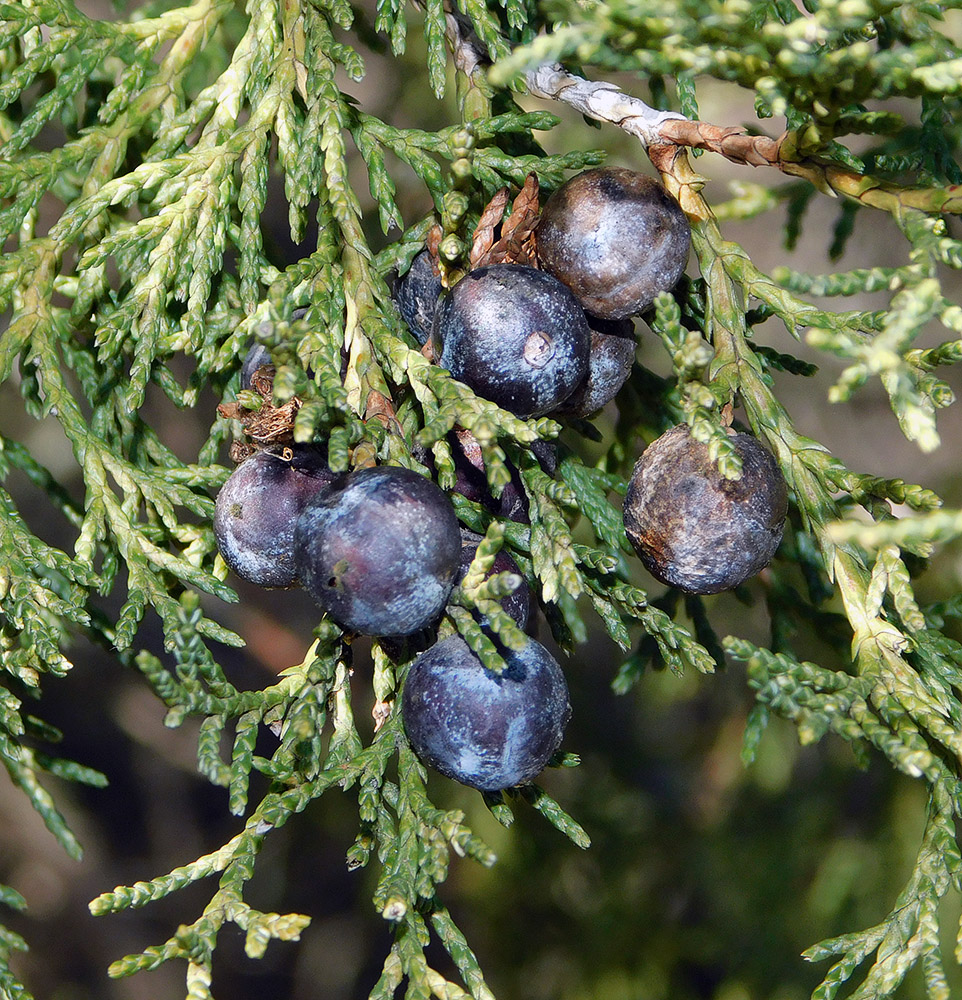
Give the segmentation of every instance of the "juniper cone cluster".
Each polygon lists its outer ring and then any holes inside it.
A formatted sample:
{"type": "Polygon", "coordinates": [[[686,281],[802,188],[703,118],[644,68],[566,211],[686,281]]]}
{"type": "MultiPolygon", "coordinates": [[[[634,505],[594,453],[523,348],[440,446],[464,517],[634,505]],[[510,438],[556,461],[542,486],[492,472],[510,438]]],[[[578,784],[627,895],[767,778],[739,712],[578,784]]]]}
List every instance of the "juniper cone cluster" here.
{"type": "MultiPolygon", "coordinates": [[[[323,465],[314,479],[268,451],[258,451],[235,470],[218,497],[214,525],[222,555],[239,575],[264,587],[284,587],[300,582],[342,629],[377,636],[405,636],[436,623],[456,582],[469,573],[482,536],[459,530],[453,507],[439,487],[414,471],[396,467],[365,468],[337,478],[323,465]]],[[[505,649],[506,667],[500,675],[487,669],[461,639],[453,637],[436,644],[416,661],[408,682],[412,694],[404,702],[404,724],[416,754],[447,776],[490,792],[529,781],[541,771],[560,744],[570,711],[563,673],[548,651],[530,639],[518,651],[505,649]]],[[[502,606],[522,630],[528,624],[530,595],[509,555],[498,553],[490,572],[508,575],[514,588],[502,606]]]]}
{"type": "Polygon", "coordinates": [[[690,248],[690,226],[680,207],[654,178],[623,168],[597,168],[570,179],[550,197],[533,231],[537,267],[505,263],[475,269],[445,293],[437,259],[424,249],[394,284],[394,297],[403,319],[421,345],[431,339],[441,364],[480,395],[523,417],[557,413],[588,417],[612,400],[629,376],[634,356],[634,327],[629,319],[648,309],[657,293],[673,288],[685,270],[690,248]]]}
{"type": "MultiPolygon", "coordinates": [[[[683,274],[689,255],[690,227],[679,206],[656,180],[624,168],[597,168],[571,178],[550,197],[534,228],[538,264],[561,281],[531,267],[503,264],[472,270],[446,294],[431,254],[423,250],[393,288],[399,311],[421,344],[430,324],[440,363],[479,394],[523,417],[556,412],[586,417],[614,399],[629,376],[634,357],[633,327],[627,318],[645,311],[659,293],[673,289],[683,274]]],[[[786,484],[772,456],[748,434],[734,435],[733,446],[743,467],[738,480],[720,474],[705,444],[694,440],[682,424],[651,445],[634,468],[624,506],[625,532],[646,567],[657,579],[690,593],[709,594],[737,587],[769,564],[781,538],[787,507],[786,484]]]]}
{"type": "MultiPolygon", "coordinates": [[[[398,306],[419,343],[429,325],[440,363],[480,395],[525,418],[556,411],[577,392],[571,411],[586,414],[610,401],[627,378],[635,349],[630,327],[621,322],[678,282],[687,259],[690,232],[684,215],[656,182],[626,170],[597,170],[568,182],[550,202],[549,229],[541,219],[537,230],[557,236],[562,227],[560,205],[575,216],[562,240],[576,241],[551,257],[566,262],[565,281],[584,272],[595,273],[589,302],[608,318],[586,315],[583,304],[585,281],[577,277],[578,298],[558,279],[534,267],[505,263],[472,269],[445,293],[432,256],[423,250],[393,289],[398,306]],[[607,288],[595,269],[580,260],[599,254],[604,258],[630,256],[627,266],[645,290],[626,305],[625,278],[619,274],[607,288]],[[577,210],[589,198],[592,211],[577,210]]],[[[408,636],[437,623],[459,574],[465,578],[481,537],[462,540],[454,509],[439,487],[408,468],[364,468],[337,479],[330,474],[305,491],[302,476],[280,476],[272,456],[261,450],[235,470],[218,497],[215,527],[222,556],[239,575],[268,587],[301,583],[341,629],[376,636],[408,636]],[[263,567],[273,559],[279,566],[273,575],[263,567]]],[[[563,673],[546,649],[530,639],[519,649],[503,648],[505,667],[501,673],[489,671],[462,639],[449,638],[422,654],[410,671],[402,710],[405,728],[417,756],[446,775],[486,791],[501,790],[535,778],[559,746],[570,710],[563,673]]],[[[506,553],[499,553],[491,570],[515,576],[515,591],[502,606],[522,630],[528,623],[529,590],[506,553]]],[[[248,351],[240,382],[246,387],[269,358],[255,345],[248,351]]],[[[754,559],[752,573],[768,563],[775,547],[754,559]]],[[[712,558],[727,565],[735,545],[712,558]]],[[[716,572],[708,571],[713,591],[721,589],[716,572]]],[[[719,521],[719,511],[705,507],[705,516],[719,521]]],[[[497,640],[482,615],[482,629],[497,640]]],[[[730,587],[751,575],[743,571],[730,587]]]]}
{"type": "MultiPolygon", "coordinates": [[[[110,977],[184,971],[190,1000],[238,997],[251,965],[293,998],[325,992],[407,1000],[545,1000],[636,995],[948,999],[959,972],[946,958],[962,882],[962,599],[943,545],[962,539],[962,509],[893,472],[937,451],[962,354],[962,85],[958,3],[905,0],[456,0],[313,0],[0,0],[0,592],[0,765],[71,859],[83,850],[48,786],[49,775],[93,786],[72,802],[98,810],[127,744],[148,748],[152,735],[113,685],[150,685],[165,727],[194,726],[199,774],[223,791],[229,831],[190,860],[191,816],[177,814],[175,857],[92,900],[95,934],[95,956],[131,935],[140,950],[112,962],[110,977]],[[285,878],[286,842],[317,853],[321,829],[341,846],[374,913],[352,915],[344,961],[317,963],[337,919],[318,932],[316,880],[285,878]],[[487,823],[514,860],[511,878],[447,878],[451,864],[495,864],[487,823]],[[296,656],[253,631],[262,611],[299,642],[296,656]],[[79,729],[77,761],[62,759],[49,715],[79,729]],[[461,928],[493,916],[480,961],[461,928]],[[828,442],[812,440],[811,400],[825,407],[828,442]],[[264,587],[232,614],[239,575],[264,587]],[[870,433],[845,441],[853,401],[870,433]],[[803,954],[797,951],[816,926],[830,936],[803,954]],[[150,939],[167,898],[168,938],[150,939]],[[363,80],[369,51],[386,78],[363,80]],[[87,765],[106,745],[107,776],[87,765]],[[831,448],[859,456],[852,469],[831,448]]],[[[32,908],[36,870],[13,846],[0,896],[0,994],[28,1000],[20,969],[47,995],[102,995],[103,983],[73,983],[71,953],[41,953],[55,909],[32,908]]],[[[96,855],[111,842],[109,805],[86,828],[96,855]]]]}

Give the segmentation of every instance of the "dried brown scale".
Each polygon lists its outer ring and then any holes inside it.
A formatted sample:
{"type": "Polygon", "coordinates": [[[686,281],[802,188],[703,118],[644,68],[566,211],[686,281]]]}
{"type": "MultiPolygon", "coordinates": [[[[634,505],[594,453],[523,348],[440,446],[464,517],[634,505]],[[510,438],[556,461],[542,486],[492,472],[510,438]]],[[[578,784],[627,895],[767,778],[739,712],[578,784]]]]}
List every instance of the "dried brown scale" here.
{"type": "Polygon", "coordinates": [[[217,406],[218,414],[227,419],[237,419],[241,424],[245,435],[257,446],[279,445],[293,442],[293,431],[296,415],[301,405],[301,400],[296,395],[281,407],[273,406],[273,382],[275,371],[273,365],[263,365],[252,374],[250,388],[261,397],[262,402],[258,410],[249,409],[236,401],[222,403],[217,406]]]}
{"type": "Polygon", "coordinates": [[[439,257],[439,248],[441,240],[443,236],[443,229],[439,224],[435,224],[429,231],[426,240],[426,247],[434,261],[438,261],[439,257]]]}
{"type": "Polygon", "coordinates": [[[390,398],[377,390],[371,389],[368,394],[365,406],[365,419],[378,421],[389,430],[399,434],[404,434],[401,426],[397,419],[394,406],[390,398]]]}
{"type": "Polygon", "coordinates": [[[479,267],[486,263],[486,256],[496,241],[496,231],[502,220],[509,196],[509,192],[506,187],[499,190],[488,203],[483,210],[478,223],[473,233],[472,246],[469,258],[470,269],[479,267]]]}
{"type": "Polygon", "coordinates": [[[531,229],[539,214],[539,202],[540,186],[536,174],[528,173],[525,182],[512,204],[512,210],[502,227],[502,237],[510,236],[526,228],[531,229]]]}
{"type": "Polygon", "coordinates": [[[540,186],[536,175],[532,173],[527,176],[525,183],[514,200],[508,217],[502,220],[509,195],[508,188],[501,188],[486,206],[474,231],[469,263],[472,270],[486,265],[502,263],[515,263],[537,268],[536,249],[534,230],[540,214],[539,198],[540,186]]]}
{"type": "Polygon", "coordinates": [[[779,166],[779,155],[784,135],[776,139],[762,135],[749,135],[741,127],[723,127],[700,121],[672,120],[662,123],[659,131],[665,140],[684,146],[715,152],[734,162],[755,166],[779,166]]]}
{"type": "Polygon", "coordinates": [[[229,455],[232,462],[237,465],[256,454],[259,449],[248,442],[238,440],[234,440],[231,444],[229,450],[229,455]]]}
{"type": "Polygon", "coordinates": [[[540,190],[538,179],[532,172],[527,177],[524,185],[512,204],[511,213],[501,226],[500,237],[478,264],[515,263],[537,268],[536,240],[533,232],[540,216],[539,194],[540,190]]]}
{"type": "Polygon", "coordinates": [[[773,457],[751,434],[732,434],[731,440],[743,463],[740,480],[724,479],[709,455],[708,446],[693,439],[687,425],[680,425],[665,433],[648,447],[635,465],[624,503],[624,521],[627,536],[649,572],[664,583],[690,593],[711,594],[736,587],[768,565],[780,541],[787,511],[787,488],[773,457]]]}

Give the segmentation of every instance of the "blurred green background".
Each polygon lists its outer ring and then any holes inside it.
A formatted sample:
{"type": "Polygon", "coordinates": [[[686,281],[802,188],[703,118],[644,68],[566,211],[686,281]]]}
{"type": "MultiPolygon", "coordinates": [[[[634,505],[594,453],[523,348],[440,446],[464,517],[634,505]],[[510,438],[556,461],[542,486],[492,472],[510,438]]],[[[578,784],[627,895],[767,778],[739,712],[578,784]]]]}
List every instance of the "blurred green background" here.
{"type": "MultiPolygon", "coordinates": [[[[443,893],[500,1000],[802,1000],[827,970],[801,961],[800,951],[824,937],[873,925],[889,912],[915,860],[925,807],[924,788],[873,757],[865,770],[834,736],[800,749],[791,725],[773,719],[750,769],[740,763],[742,729],[753,700],[739,663],[712,677],[649,671],[626,697],[609,688],[622,656],[597,627],[586,646],[564,661],[574,711],[564,748],[582,755],[581,767],[545,774],[545,786],[588,831],[594,845],[582,853],[529,809],[519,808],[510,831],[494,823],[477,793],[435,776],[431,791],[439,805],[462,808],[500,857],[492,871],[456,858],[443,893]]],[[[210,885],[194,886],[141,910],[93,919],[86,904],[102,891],[170,870],[220,846],[242,826],[227,810],[227,795],[196,773],[196,727],[163,728],[164,709],[139,676],[80,640],[71,652],[76,666],[64,680],[47,680],[36,713],[65,732],[61,753],[105,772],[111,783],[102,791],[49,782],[87,852],[82,864],[68,860],[11,783],[0,780],[0,880],[26,895],[30,909],[5,921],[28,938],[32,951],[14,961],[36,996],[56,1000],[166,1000],[184,995],[182,964],[114,983],[105,976],[110,961],[168,939],[181,921],[193,920],[209,898],[210,885]]],[[[252,887],[253,904],[265,910],[306,912],[313,920],[299,944],[272,943],[262,961],[247,960],[240,931],[225,931],[215,962],[214,993],[225,1000],[362,1000],[377,980],[390,932],[370,903],[374,872],[348,872],[343,858],[356,833],[355,795],[330,792],[289,825],[270,835],[252,887]]],[[[801,432],[824,443],[852,469],[929,485],[953,507],[962,506],[962,407],[940,413],[943,449],[925,456],[903,439],[879,385],[870,383],[845,407],[826,403],[838,366],[769,322],[757,338],[822,366],[815,380],[776,375],[776,387],[801,432]]],[[[904,263],[905,245],[887,218],[861,210],[842,260],[826,258],[840,205],[819,196],[811,205],[798,246],[790,254],[783,246],[784,208],[752,221],[722,225],[765,271],[781,264],[812,272],[904,263]]],[[[234,579],[241,602],[230,607],[207,600],[208,611],[246,638],[247,650],[221,650],[226,672],[238,686],[259,687],[304,655],[318,612],[301,592],[265,592],[234,579]]],[[[408,54],[399,61],[371,54],[364,82],[345,85],[363,107],[395,124],[433,128],[453,121],[451,104],[428,100],[414,24],[408,54]]],[[[24,414],[13,382],[0,386],[0,434],[22,441],[80,497],[83,485],[55,420],[36,424],[24,414]]],[[[577,116],[552,107],[565,121],[543,141],[549,150],[604,146],[613,163],[651,170],[639,148],[613,129],[594,130],[577,116]]],[[[194,413],[180,413],[157,391],[148,402],[151,420],[177,455],[192,462],[215,412],[213,395],[194,413]]],[[[725,594],[707,602],[717,633],[768,641],[764,601],[749,606],[725,594]]],[[[68,548],[74,541],[68,527],[24,478],[8,482],[25,517],[41,538],[68,548]]],[[[732,86],[699,84],[702,118],[724,125],[753,122],[751,100],[732,86]]],[[[922,601],[951,597],[962,583],[962,547],[941,550],[918,585],[922,601]]],[[[780,185],[786,179],[705,156],[695,166],[710,179],[708,197],[725,201],[732,180],[780,185]]],[[[311,250],[289,243],[282,185],[276,184],[265,218],[279,266],[311,250]]],[[[408,224],[426,214],[430,204],[407,169],[395,162],[400,204],[408,224]]],[[[364,647],[359,643],[353,687],[356,715],[364,720],[373,701],[364,647]]],[[[827,651],[816,636],[798,636],[800,650],[833,668],[843,665],[847,650],[827,651]]],[[[661,346],[641,338],[639,361],[662,375],[671,370],[661,346]]],[[[944,904],[945,951],[952,954],[960,901],[951,895],[944,904]]],[[[160,651],[158,622],[146,620],[141,641],[160,651]]],[[[925,995],[918,971],[902,987],[907,999],[925,995]]],[[[664,590],[638,568],[638,582],[657,597],[664,590]]],[[[80,6],[96,16],[109,16],[109,7],[92,1],[80,6]]],[[[949,962],[950,983],[962,989],[962,974],[949,962]]],[[[646,96],[638,81],[620,80],[627,90],[646,96]]],[[[941,374],[962,393],[957,369],[941,374]]],[[[354,183],[363,199],[367,182],[359,170],[354,183]]],[[[869,295],[851,306],[875,305],[883,299],[869,295]]],[[[597,422],[610,431],[611,413],[597,422]]]]}

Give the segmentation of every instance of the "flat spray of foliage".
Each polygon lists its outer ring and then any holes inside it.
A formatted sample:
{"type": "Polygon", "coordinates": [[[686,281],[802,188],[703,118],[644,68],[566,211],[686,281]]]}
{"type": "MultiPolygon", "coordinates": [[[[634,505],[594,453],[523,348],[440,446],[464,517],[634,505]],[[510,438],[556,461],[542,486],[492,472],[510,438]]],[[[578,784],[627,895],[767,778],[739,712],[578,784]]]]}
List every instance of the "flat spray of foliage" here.
{"type": "MultiPolygon", "coordinates": [[[[94,900],[96,915],[141,905],[209,878],[211,902],[166,941],[114,962],[113,977],[183,960],[189,998],[211,997],[212,956],[225,923],[243,928],[250,957],[305,931],[308,916],[257,912],[244,890],[269,835],[325,793],[357,796],[358,830],[347,864],[379,867],[374,905],[395,933],[372,998],[491,998],[475,956],[438,895],[453,851],[489,866],[496,859],[456,812],[435,807],[391,706],[410,656],[374,643],[374,690],[383,724],[365,747],[351,715],[350,648],[337,628],[322,620],[304,658],[262,691],[239,691],[225,676],[209,644],[244,642],[201,611],[199,592],[236,600],[209,523],[237,424],[212,412],[209,439],[190,465],[177,459],[141,414],[146,394],[162,391],[180,408],[236,395],[240,362],[251,341],[263,341],[276,360],[275,403],[297,398],[296,440],[325,440],[335,469],[383,461],[418,468],[427,448],[442,487],[454,484],[449,430],[467,427],[481,443],[492,490],[501,490],[514,463],[530,496],[531,526],[500,522],[476,504],[455,497],[462,522],[487,537],[441,628],[460,631],[486,659],[496,654],[465,609],[482,606],[508,645],[518,637],[492,603],[506,581],[479,582],[500,546],[509,549],[537,593],[557,641],[569,649],[587,635],[583,615],[595,613],[627,657],[613,681],[624,692],[652,660],[709,674],[724,655],[745,662],[757,699],[745,736],[748,761],[772,712],[793,720],[804,743],[832,733],[926,784],[930,798],[918,860],[903,892],[876,926],[815,945],[806,957],[835,960],[813,996],[829,1000],[858,969],[857,998],[890,995],[917,962],[933,1000],[947,996],[938,920],[939,900],[962,879],[955,823],[962,810],[962,648],[940,631],[946,618],[962,616],[962,598],[920,607],[911,580],[935,545],[962,533],[962,511],[947,511],[929,489],[848,470],[819,443],[801,435],[773,392],[772,369],[810,378],[814,367],[765,345],[766,319],[847,362],[838,384],[811,389],[843,402],[876,377],[890,396],[896,426],[924,452],[939,446],[935,412],[953,399],[937,370],[962,359],[962,309],[941,292],[946,269],[962,269],[962,243],[949,234],[962,200],[959,157],[962,54],[941,21],[950,4],[875,0],[683,0],[551,0],[457,0],[456,18],[445,0],[382,0],[366,16],[346,0],[219,0],[135,5],[116,20],[94,19],[69,0],[0,1],[0,309],[9,319],[0,338],[0,379],[14,382],[31,417],[59,425],[83,474],[84,495],[75,499],[21,443],[0,437],[0,480],[18,469],[43,490],[75,529],[71,550],[58,550],[31,532],[8,493],[0,488],[0,760],[69,853],[81,850],[43,787],[44,771],[98,784],[103,776],[34,749],[52,734],[28,711],[31,698],[71,667],[65,652],[81,633],[140,671],[168,708],[168,724],[200,718],[199,768],[226,789],[240,832],[211,855],[94,900]],[[692,220],[696,278],[659,297],[647,318],[674,364],[664,381],[638,368],[619,398],[617,430],[594,465],[579,459],[575,426],[550,478],[528,447],[562,431],[553,419],[523,421],[482,400],[423,357],[390,300],[390,273],[409,264],[434,220],[443,226],[442,255],[453,272],[464,262],[481,209],[503,185],[516,192],[533,170],[545,191],[601,157],[591,151],[545,156],[535,136],[558,122],[550,112],[523,113],[514,100],[526,85],[608,123],[584,132],[584,150],[636,119],[640,169],[647,153],[692,220]],[[740,470],[722,428],[728,403],[776,455],[794,500],[787,536],[770,571],[749,586],[768,602],[770,648],[712,631],[712,600],[649,600],[621,526],[620,495],[643,442],[685,420],[732,479],[740,470]],[[857,212],[885,212],[905,251],[902,265],[817,275],[756,268],[751,250],[724,239],[725,221],[773,211],[795,240],[811,199],[839,195],[835,249],[840,252],[857,212]],[[423,36],[425,90],[457,89],[452,122],[438,132],[398,128],[365,112],[338,83],[364,76],[363,46],[404,52],[409,17],[423,36]],[[697,85],[711,77],[751,90],[767,137],[698,121],[697,85]],[[294,264],[269,259],[262,230],[270,173],[282,178],[295,242],[316,216],[317,248],[294,264]],[[711,150],[700,162],[708,175],[718,154],[752,166],[733,201],[706,205],[687,148],[711,150]],[[429,219],[401,218],[389,162],[411,168],[436,207],[429,219]],[[849,669],[831,670],[793,654],[793,634],[810,628],[837,637],[849,669]],[[366,220],[347,175],[349,148],[360,152],[378,218],[366,220]],[[144,615],[159,615],[167,645],[162,657],[139,647],[144,615]],[[424,958],[433,937],[451,954],[459,983],[450,982],[424,958]],[[635,74],[635,104],[613,87],[592,88],[614,70],[635,74]],[[845,310],[844,296],[885,292],[878,311],[845,310]],[[252,770],[272,779],[261,801],[247,800],[252,770]],[[277,736],[272,757],[255,754],[255,738],[267,727],[277,736]],[[870,136],[859,157],[844,146],[849,135],[870,136]],[[120,599],[114,619],[99,610],[106,594],[120,599]]],[[[586,833],[534,785],[487,803],[502,823],[531,804],[582,848],[586,833]]],[[[24,941],[0,930],[0,982],[5,996],[29,996],[5,961],[24,941]]],[[[4,887],[2,903],[19,908],[25,901],[4,887]]]]}

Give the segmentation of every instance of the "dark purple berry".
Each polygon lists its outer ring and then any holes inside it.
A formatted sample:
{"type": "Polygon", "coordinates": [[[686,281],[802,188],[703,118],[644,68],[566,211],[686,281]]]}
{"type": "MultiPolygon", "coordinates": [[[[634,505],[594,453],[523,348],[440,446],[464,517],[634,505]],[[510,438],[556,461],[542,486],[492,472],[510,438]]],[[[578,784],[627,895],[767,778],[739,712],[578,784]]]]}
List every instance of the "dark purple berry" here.
{"type": "Polygon", "coordinates": [[[222,487],[216,501],[213,525],[218,548],[227,565],[242,578],[264,587],[290,587],[297,583],[293,553],[294,530],[298,518],[311,499],[335,478],[328,468],[321,451],[312,447],[297,446],[276,452],[259,451],[238,466],[222,487]]]}
{"type": "Polygon", "coordinates": [[[557,446],[551,441],[538,439],[531,442],[529,449],[538,461],[544,471],[553,476],[557,471],[559,459],[557,446]]]}
{"type": "Polygon", "coordinates": [[[419,343],[423,345],[427,342],[431,335],[435,309],[443,288],[440,275],[436,268],[435,262],[429,251],[425,249],[415,257],[408,271],[395,280],[392,293],[400,314],[419,343]]]}
{"type": "Polygon", "coordinates": [[[439,302],[435,316],[434,337],[440,364],[479,395],[522,417],[540,416],[553,410],[581,384],[587,372],[590,334],[583,310],[562,282],[539,270],[519,265],[500,264],[479,268],[466,274],[439,302]]]}
{"type": "Polygon", "coordinates": [[[496,791],[529,782],[544,768],[561,743],[570,712],[567,686],[561,668],[544,647],[531,639],[520,652],[504,651],[506,668],[500,676],[486,669],[460,636],[454,635],[438,643],[416,659],[407,677],[402,698],[402,719],[409,742],[420,760],[446,776],[483,791],[496,791]]]}
{"type": "Polygon", "coordinates": [[[672,289],[686,268],[690,246],[690,226],[680,206],[655,179],[627,169],[606,167],[588,170],[570,179],[547,200],[535,231],[540,266],[567,284],[586,311],[611,320],[643,312],[660,291],[672,289]]]}
{"type": "Polygon", "coordinates": [[[587,315],[591,333],[588,374],[584,382],[562,405],[558,412],[585,418],[613,400],[630,375],[636,354],[636,343],[633,324],[628,320],[610,321],[587,315]]]}
{"type": "Polygon", "coordinates": [[[753,436],[739,432],[730,438],[742,462],[742,477],[736,481],[723,478],[708,453],[708,446],[693,439],[687,425],[679,425],[662,435],[646,449],[634,467],[624,503],[624,523],[628,537],[649,572],[663,582],[690,593],[709,594],[735,588],[769,564],[780,542],[787,511],[787,488],[773,456],[753,436]]]}
{"type": "Polygon", "coordinates": [[[297,573],[305,588],[338,625],[349,631],[379,636],[410,635],[434,621],[444,609],[460,560],[461,542],[458,521],[449,498],[431,480],[405,468],[385,466],[358,470],[341,478],[316,496],[299,519],[295,531],[294,548],[297,573]]]}
{"type": "MultiPolygon", "coordinates": [[[[523,631],[527,626],[531,611],[531,596],[530,589],[522,576],[521,583],[513,592],[501,599],[502,608],[516,623],[523,631]]],[[[466,529],[461,528],[462,545],[460,565],[456,578],[456,583],[460,584],[474,557],[482,536],[466,529]]],[[[502,549],[497,553],[489,576],[505,572],[521,575],[519,567],[507,552],[502,549]]],[[[482,614],[481,619],[482,626],[487,625],[487,619],[482,614]]]]}
{"type": "Polygon", "coordinates": [[[500,497],[496,498],[492,495],[487,479],[481,446],[470,432],[460,429],[453,432],[452,453],[455,466],[456,478],[453,491],[474,502],[481,504],[484,508],[500,517],[522,523],[528,523],[528,499],[518,471],[512,467],[510,480],[503,488],[500,497]]]}

